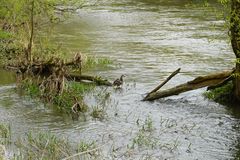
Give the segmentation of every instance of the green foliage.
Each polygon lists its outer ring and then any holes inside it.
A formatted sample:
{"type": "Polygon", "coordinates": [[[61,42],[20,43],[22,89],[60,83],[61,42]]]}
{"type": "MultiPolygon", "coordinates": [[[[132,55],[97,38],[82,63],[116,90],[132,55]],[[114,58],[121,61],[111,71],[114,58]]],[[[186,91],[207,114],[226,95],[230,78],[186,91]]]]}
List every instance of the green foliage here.
{"type": "MultiPolygon", "coordinates": [[[[21,58],[25,57],[28,52],[30,60],[33,55],[41,56],[45,52],[41,52],[50,46],[45,46],[41,43],[42,41],[40,37],[42,32],[49,32],[54,24],[59,22],[65,19],[66,15],[68,15],[70,10],[74,11],[82,5],[82,0],[22,0],[4,0],[0,2],[0,28],[4,28],[2,29],[5,30],[0,32],[0,40],[3,38],[9,38],[10,34],[13,39],[10,44],[15,47],[12,49],[18,49],[17,54],[22,56],[21,58]],[[38,45],[31,45],[36,43],[37,41],[38,45]]],[[[8,51],[8,43],[0,41],[2,50],[8,51]]],[[[49,37],[50,33],[47,33],[48,37],[49,37]]],[[[1,57],[4,58],[4,56],[1,57]]]]}
{"type": "Polygon", "coordinates": [[[72,9],[74,9],[78,8],[82,5],[82,1],[76,0],[40,0],[36,1],[32,0],[5,0],[0,2],[0,18],[5,20],[6,21],[10,24],[19,24],[30,21],[31,9],[33,1],[34,3],[34,15],[35,15],[37,19],[36,23],[42,23],[42,24],[47,21],[54,22],[58,21],[59,17],[56,11],[64,11],[64,10],[60,8],[72,7],[72,9]]]}
{"type": "Polygon", "coordinates": [[[208,91],[204,93],[204,96],[217,102],[221,104],[231,104],[229,103],[233,102],[233,84],[231,83],[229,83],[221,87],[208,91]]]}

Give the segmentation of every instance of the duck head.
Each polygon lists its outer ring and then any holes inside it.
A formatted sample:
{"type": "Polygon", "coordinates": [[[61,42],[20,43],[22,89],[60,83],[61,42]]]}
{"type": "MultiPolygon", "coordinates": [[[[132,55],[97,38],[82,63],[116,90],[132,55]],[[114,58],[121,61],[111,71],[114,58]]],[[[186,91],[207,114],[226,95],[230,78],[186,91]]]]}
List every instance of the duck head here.
{"type": "Polygon", "coordinates": [[[124,76],[125,78],[126,76],[124,73],[123,75],[121,75],[120,79],[122,82],[124,76]]]}

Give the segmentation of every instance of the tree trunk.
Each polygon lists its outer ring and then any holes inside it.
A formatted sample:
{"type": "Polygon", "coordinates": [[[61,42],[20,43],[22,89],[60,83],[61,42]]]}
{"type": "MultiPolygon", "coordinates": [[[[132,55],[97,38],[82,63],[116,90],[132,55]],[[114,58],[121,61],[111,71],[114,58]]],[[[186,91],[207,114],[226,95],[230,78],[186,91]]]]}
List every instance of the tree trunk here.
{"type": "Polygon", "coordinates": [[[236,56],[236,68],[234,82],[234,94],[236,98],[236,99],[240,101],[240,0],[232,0],[231,9],[231,23],[230,27],[231,35],[231,40],[232,48],[236,56]]]}

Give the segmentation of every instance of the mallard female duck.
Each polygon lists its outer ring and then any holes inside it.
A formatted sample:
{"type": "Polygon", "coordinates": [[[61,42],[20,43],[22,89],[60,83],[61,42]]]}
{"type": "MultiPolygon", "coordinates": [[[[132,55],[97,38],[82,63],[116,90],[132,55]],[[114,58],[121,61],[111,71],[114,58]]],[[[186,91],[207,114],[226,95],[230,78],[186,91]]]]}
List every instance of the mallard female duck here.
{"type": "Polygon", "coordinates": [[[118,88],[122,86],[123,82],[123,77],[127,76],[125,75],[121,75],[120,78],[116,79],[113,83],[113,87],[114,86],[118,88]]]}

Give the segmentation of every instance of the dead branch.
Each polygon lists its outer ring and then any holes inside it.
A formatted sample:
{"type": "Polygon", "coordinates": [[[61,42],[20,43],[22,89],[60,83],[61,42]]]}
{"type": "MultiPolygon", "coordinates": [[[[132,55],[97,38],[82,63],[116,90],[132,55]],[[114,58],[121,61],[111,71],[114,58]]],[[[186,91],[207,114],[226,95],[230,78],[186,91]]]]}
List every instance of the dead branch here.
{"type": "Polygon", "coordinates": [[[191,81],[189,81],[185,83],[174,87],[163,91],[159,91],[151,93],[149,96],[144,98],[143,100],[146,101],[150,101],[166,97],[174,95],[177,95],[181,93],[197,89],[209,86],[212,86],[219,83],[224,81],[226,78],[230,77],[233,71],[232,70],[230,71],[225,71],[220,73],[216,73],[205,76],[202,76],[198,77],[191,81]]]}
{"type": "Polygon", "coordinates": [[[181,68],[178,68],[177,70],[172,73],[169,77],[166,77],[168,78],[164,81],[158,86],[149,93],[147,95],[144,99],[147,99],[150,95],[151,94],[157,91],[163,86],[170,80],[171,80],[172,76],[173,77],[180,72],[181,68]]]}

